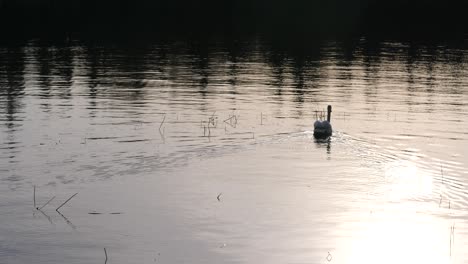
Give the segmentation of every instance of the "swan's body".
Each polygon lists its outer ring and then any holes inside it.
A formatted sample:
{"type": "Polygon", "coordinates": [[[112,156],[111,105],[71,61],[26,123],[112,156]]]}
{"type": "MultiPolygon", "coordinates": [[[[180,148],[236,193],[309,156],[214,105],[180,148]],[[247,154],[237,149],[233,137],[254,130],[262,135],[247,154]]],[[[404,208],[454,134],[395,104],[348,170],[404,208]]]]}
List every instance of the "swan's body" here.
{"type": "Polygon", "coordinates": [[[315,138],[324,139],[330,137],[332,134],[332,127],[330,122],[331,118],[331,105],[329,105],[327,110],[328,110],[327,120],[323,121],[317,120],[314,124],[314,136],[315,138]]]}
{"type": "Polygon", "coordinates": [[[314,137],[319,138],[326,138],[332,135],[332,128],[331,124],[327,121],[321,121],[317,120],[314,124],[314,137]]]}

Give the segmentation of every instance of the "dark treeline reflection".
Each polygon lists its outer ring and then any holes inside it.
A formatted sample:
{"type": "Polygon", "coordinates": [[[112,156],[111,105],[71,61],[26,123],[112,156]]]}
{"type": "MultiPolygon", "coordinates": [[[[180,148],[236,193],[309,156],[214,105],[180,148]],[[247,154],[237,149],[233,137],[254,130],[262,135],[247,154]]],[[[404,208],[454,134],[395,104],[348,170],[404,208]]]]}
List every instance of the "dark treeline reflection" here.
{"type": "Polygon", "coordinates": [[[44,33],[57,32],[69,34],[78,32],[97,33],[119,33],[151,32],[156,35],[162,32],[210,33],[215,32],[227,34],[232,32],[273,34],[308,33],[323,35],[374,34],[386,34],[393,33],[413,35],[460,33],[466,32],[465,1],[457,0],[438,1],[428,0],[405,1],[401,0],[384,1],[368,0],[332,0],[314,1],[298,0],[292,1],[268,0],[204,0],[200,1],[184,0],[70,0],[66,1],[50,0],[0,0],[0,20],[4,29],[14,32],[44,33]]]}
{"type": "Polygon", "coordinates": [[[15,157],[15,148],[18,143],[14,133],[20,129],[25,118],[23,111],[25,105],[22,101],[25,94],[25,66],[26,62],[24,49],[19,47],[4,49],[0,47],[0,123],[4,125],[0,127],[1,141],[2,143],[0,158],[9,158],[11,163],[13,161],[10,159],[15,157]]]}
{"type": "Polygon", "coordinates": [[[254,41],[246,42],[193,42],[149,43],[137,46],[115,45],[110,46],[75,43],[71,45],[42,45],[32,42],[23,47],[11,46],[0,47],[0,107],[1,117],[9,126],[13,124],[23,106],[22,99],[25,95],[37,97],[43,110],[50,112],[52,99],[62,100],[62,108],[72,109],[73,101],[78,97],[87,97],[88,110],[98,111],[100,99],[111,99],[112,104],[128,103],[143,106],[153,99],[176,103],[202,105],[217,98],[236,100],[246,94],[262,97],[266,93],[270,101],[277,104],[290,101],[299,110],[305,102],[318,102],[331,91],[349,101],[351,95],[362,94],[370,104],[379,93],[386,93],[380,87],[388,84],[392,87],[402,87],[410,94],[423,91],[430,94],[441,92],[439,83],[441,79],[454,83],[450,87],[452,93],[461,93],[461,83],[454,81],[464,76],[465,53],[461,47],[453,48],[446,46],[431,46],[415,44],[389,43],[362,41],[354,43],[317,43],[306,48],[285,46],[254,41]]]}
{"type": "Polygon", "coordinates": [[[5,125],[10,129],[14,129],[18,124],[15,122],[22,118],[18,116],[18,114],[23,106],[21,101],[24,95],[25,83],[25,54],[23,48],[14,47],[16,48],[2,49],[0,47],[0,109],[1,113],[0,118],[5,125]]]}

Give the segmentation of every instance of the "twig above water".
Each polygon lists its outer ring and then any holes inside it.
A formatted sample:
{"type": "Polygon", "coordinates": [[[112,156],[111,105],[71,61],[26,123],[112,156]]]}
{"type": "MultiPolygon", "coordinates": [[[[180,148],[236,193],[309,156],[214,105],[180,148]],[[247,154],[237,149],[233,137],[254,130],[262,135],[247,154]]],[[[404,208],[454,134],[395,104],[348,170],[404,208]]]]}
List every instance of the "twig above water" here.
{"type": "Polygon", "coordinates": [[[41,210],[42,209],[52,201],[56,196],[53,196],[49,201],[45,203],[42,207],[38,208],[38,210],[41,210]]]}
{"type": "MultiPolygon", "coordinates": [[[[227,123],[227,121],[231,121],[234,117],[235,116],[230,116],[230,117],[222,121],[226,123],[227,123]]],[[[228,124],[229,124],[230,123],[228,123],[228,124]]]]}
{"type": "Polygon", "coordinates": [[[57,213],[59,210],[62,206],[63,206],[75,196],[79,193],[76,193],[69,198],[57,208],[56,209],[57,213]]]}

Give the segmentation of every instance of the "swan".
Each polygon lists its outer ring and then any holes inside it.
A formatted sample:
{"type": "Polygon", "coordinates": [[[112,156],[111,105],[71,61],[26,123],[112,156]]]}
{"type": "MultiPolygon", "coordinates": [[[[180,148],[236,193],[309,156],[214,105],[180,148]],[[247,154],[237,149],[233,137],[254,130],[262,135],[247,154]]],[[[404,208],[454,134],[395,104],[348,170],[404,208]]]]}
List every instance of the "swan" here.
{"type": "Polygon", "coordinates": [[[314,137],[320,139],[325,139],[331,136],[332,134],[332,127],[330,122],[332,109],[331,105],[328,105],[327,110],[327,120],[322,121],[320,120],[315,121],[314,126],[314,137]]]}

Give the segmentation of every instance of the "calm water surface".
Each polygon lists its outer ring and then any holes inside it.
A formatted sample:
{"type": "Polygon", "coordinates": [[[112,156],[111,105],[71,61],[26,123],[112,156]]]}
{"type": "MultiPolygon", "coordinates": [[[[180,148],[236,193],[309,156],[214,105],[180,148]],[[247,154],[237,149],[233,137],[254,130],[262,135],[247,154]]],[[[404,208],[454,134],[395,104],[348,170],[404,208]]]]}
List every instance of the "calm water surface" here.
{"type": "Polygon", "coordinates": [[[417,45],[397,42],[369,43],[363,40],[350,47],[332,41],[290,50],[259,41],[198,43],[166,42],[135,46],[92,45],[75,42],[65,45],[43,45],[36,41],[0,48],[0,263],[104,263],[106,247],[110,263],[468,263],[468,126],[468,52],[462,47],[417,45]],[[328,104],[333,105],[332,122],[335,133],[328,142],[315,142],[311,124],[328,104]],[[36,206],[41,207],[54,196],[53,200],[39,211],[34,209],[32,187],[36,185],[36,206]],[[79,193],[60,209],[61,215],[54,210],[75,193],[79,193]]]}

